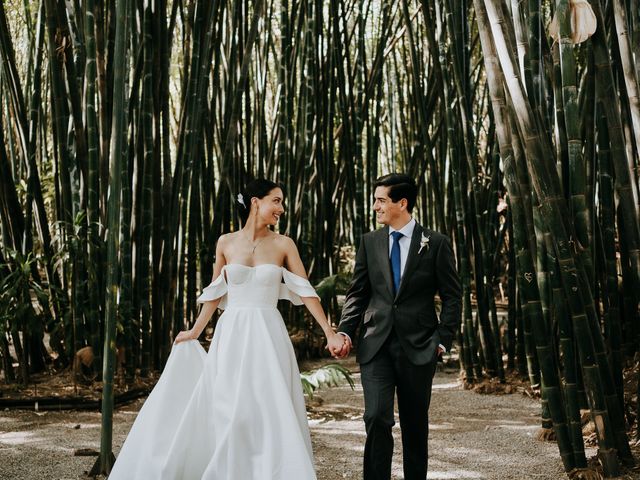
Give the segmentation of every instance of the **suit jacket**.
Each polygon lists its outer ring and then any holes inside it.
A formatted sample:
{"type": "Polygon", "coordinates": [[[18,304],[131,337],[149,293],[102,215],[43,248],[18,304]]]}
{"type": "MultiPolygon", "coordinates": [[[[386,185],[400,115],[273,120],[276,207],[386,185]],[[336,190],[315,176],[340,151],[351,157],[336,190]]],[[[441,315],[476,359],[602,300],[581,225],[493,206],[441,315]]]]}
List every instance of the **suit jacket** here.
{"type": "Polygon", "coordinates": [[[382,346],[394,327],[397,337],[409,360],[416,365],[422,365],[435,360],[439,343],[449,350],[461,319],[461,290],[453,253],[448,236],[426,229],[416,223],[410,245],[405,267],[397,294],[393,294],[392,275],[389,257],[389,226],[364,234],[356,256],[353,279],[347,294],[338,330],[355,339],[356,329],[361,325],[358,343],[357,362],[364,363],[370,361],[382,346]],[[439,320],[436,312],[434,298],[437,291],[440,297],[442,304],[439,320]],[[430,237],[428,246],[419,253],[421,238],[423,234],[430,237]]]}

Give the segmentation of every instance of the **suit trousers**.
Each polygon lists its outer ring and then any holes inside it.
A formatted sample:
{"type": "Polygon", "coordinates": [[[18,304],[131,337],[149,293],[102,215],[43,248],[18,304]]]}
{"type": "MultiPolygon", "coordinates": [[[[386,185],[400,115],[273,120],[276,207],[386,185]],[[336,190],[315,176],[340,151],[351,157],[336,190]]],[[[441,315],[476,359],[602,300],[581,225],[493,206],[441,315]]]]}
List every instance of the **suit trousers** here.
{"type": "Polygon", "coordinates": [[[428,451],[428,410],[430,405],[432,382],[436,367],[436,358],[424,365],[415,365],[408,360],[393,328],[390,335],[371,361],[361,365],[361,379],[363,387],[365,406],[364,418],[367,435],[364,456],[364,480],[389,480],[391,476],[391,468],[393,452],[394,398],[397,393],[403,452],[404,480],[425,480],[427,475],[428,451]]]}

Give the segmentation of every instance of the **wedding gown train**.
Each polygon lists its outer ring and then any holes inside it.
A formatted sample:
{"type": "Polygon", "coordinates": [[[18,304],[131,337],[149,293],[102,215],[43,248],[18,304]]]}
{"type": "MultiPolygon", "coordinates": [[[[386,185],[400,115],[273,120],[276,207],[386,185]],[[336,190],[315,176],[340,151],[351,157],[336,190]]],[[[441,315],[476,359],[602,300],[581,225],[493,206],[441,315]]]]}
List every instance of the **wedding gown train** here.
{"type": "Polygon", "coordinates": [[[284,322],[276,307],[278,299],[287,299],[297,305],[302,305],[301,297],[318,297],[308,281],[275,264],[264,264],[253,267],[231,263],[224,267],[219,277],[206,288],[198,299],[199,303],[222,298],[219,307],[225,311],[219,318],[208,354],[196,340],[174,345],[162,375],[140,411],[118,456],[108,480],[312,480],[316,478],[305,406],[296,359],[284,322]]]}

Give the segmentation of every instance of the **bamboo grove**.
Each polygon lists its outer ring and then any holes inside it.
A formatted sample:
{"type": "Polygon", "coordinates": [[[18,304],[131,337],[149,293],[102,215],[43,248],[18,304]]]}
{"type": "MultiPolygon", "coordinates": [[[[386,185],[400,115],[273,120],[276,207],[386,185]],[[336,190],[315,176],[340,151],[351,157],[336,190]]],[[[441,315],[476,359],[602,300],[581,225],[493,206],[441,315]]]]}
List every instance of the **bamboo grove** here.
{"type": "MultiPolygon", "coordinates": [[[[389,171],[407,171],[419,182],[418,220],[453,239],[463,286],[463,317],[458,339],[461,368],[469,384],[490,376],[503,382],[511,369],[542,388],[542,426],[553,430],[565,470],[573,477],[587,468],[579,409],[588,409],[596,426],[600,460],[606,476],[617,474],[620,463],[633,463],[627,434],[640,413],[623,392],[623,374],[640,352],[640,229],[639,204],[640,94],[640,4],[630,0],[588,0],[598,24],[592,36],[578,45],[572,42],[571,14],[583,5],[576,1],[506,0],[174,0],[8,0],[0,4],[0,359],[5,382],[29,382],[32,373],[69,365],[78,349],[93,346],[97,371],[107,351],[104,383],[111,382],[115,348],[123,353],[126,379],[162,368],[176,333],[195,321],[197,293],[212,276],[216,237],[239,227],[234,197],[250,177],[263,176],[282,182],[287,199],[287,214],[278,228],[295,239],[312,279],[328,287],[327,306],[336,320],[335,294],[348,274],[343,253],[375,226],[371,209],[372,179],[389,171]],[[508,315],[500,316],[496,302],[501,290],[508,301],[508,315]],[[558,28],[555,41],[548,33],[552,16],[558,28]]],[[[304,318],[290,314],[289,328],[312,338],[304,318]]]]}

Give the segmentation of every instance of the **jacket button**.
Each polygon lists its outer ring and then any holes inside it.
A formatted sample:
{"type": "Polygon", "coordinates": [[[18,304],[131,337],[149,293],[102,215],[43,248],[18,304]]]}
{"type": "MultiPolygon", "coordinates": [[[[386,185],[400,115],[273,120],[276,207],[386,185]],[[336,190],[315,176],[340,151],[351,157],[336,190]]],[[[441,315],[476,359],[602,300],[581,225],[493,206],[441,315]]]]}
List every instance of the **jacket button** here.
{"type": "Polygon", "coordinates": [[[397,304],[393,304],[393,308],[396,309],[397,309],[397,304]]]}

